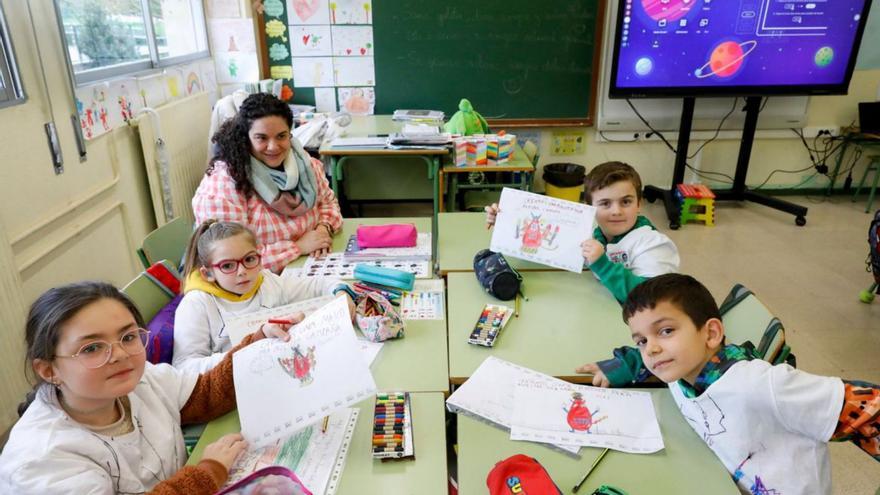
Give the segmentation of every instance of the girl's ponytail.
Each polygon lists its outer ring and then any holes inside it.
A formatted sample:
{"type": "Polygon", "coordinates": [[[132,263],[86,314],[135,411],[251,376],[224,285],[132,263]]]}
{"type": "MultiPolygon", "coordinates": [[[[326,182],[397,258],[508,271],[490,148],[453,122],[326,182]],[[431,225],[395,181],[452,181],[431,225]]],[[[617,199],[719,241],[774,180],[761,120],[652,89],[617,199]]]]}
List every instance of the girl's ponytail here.
{"type": "MultiPolygon", "coordinates": [[[[217,219],[208,219],[200,224],[193,233],[185,254],[184,281],[188,278],[192,271],[196,270],[204,264],[200,256],[199,243],[202,236],[213,224],[217,223],[217,219]]],[[[200,253],[204,256],[208,253],[200,253]]]]}

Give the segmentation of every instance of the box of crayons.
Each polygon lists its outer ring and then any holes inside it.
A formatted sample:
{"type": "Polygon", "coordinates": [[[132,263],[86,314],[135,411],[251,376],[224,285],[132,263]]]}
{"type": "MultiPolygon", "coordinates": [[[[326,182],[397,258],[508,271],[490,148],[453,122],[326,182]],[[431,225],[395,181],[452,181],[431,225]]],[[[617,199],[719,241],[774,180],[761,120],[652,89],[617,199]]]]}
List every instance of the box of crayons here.
{"type": "Polygon", "coordinates": [[[468,340],[469,343],[488,347],[493,347],[498,336],[509,320],[514,311],[511,308],[501,305],[486,304],[468,340]]]}
{"type": "Polygon", "coordinates": [[[414,448],[412,426],[412,420],[409,394],[405,392],[389,392],[385,393],[379,392],[376,397],[372,443],[373,459],[393,459],[414,458],[414,448]]]}

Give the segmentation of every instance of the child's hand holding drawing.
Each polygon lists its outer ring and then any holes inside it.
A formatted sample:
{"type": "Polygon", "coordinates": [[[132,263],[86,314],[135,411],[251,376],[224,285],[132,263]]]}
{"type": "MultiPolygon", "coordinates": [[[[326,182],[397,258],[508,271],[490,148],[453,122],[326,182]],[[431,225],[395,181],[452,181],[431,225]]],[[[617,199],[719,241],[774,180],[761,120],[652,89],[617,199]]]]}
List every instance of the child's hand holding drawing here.
{"type": "Polygon", "coordinates": [[[298,312],[283,318],[273,319],[269,319],[267,323],[261,325],[260,329],[267,338],[277,338],[286,342],[290,340],[289,329],[299,323],[305,318],[305,314],[302,312],[298,312]]]}
{"type": "Polygon", "coordinates": [[[204,450],[202,460],[210,459],[221,463],[228,471],[235,462],[241,453],[246,450],[248,443],[240,433],[231,433],[223,436],[216,441],[207,445],[204,450]]]}
{"type": "Polygon", "coordinates": [[[605,252],[604,246],[600,242],[593,238],[589,238],[581,243],[582,252],[583,256],[588,263],[592,264],[602,256],[605,252]]]}
{"type": "Polygon", "coordinates": [[[593,374],[592,386],[607,388],[610,387],[610,382],[601,370],[596,363],[588,363],[576,368],[575,372],[582,374],[593,374]]]}
{"type": "Polygon", "coordinates": [[[492,227],[495,223],[497,214],[500,212],[499,205],[496,203],[494,203],[485,207],[484,210],[486,213],[486,217],[487,229],[492,227]]]}

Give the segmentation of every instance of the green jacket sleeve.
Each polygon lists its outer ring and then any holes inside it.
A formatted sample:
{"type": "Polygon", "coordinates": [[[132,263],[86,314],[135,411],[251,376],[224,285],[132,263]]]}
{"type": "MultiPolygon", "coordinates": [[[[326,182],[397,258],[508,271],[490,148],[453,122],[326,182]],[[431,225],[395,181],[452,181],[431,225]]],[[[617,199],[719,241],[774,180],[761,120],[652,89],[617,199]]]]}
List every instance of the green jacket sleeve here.
{"type": "Polygon", "coordinates": [[[623,304],[631,290],[640,283],[646,280],[647,278],[636,275],[621,263],[614,263],[610,259],[604,254],[589,266],[590,270],[596,274],[603,285],[610,290],[612,294],[619,303],[623,304]]]}
{"type": "Polygon", "coordinates": [[[643,363],[640,352],[637,348],[624,346],[625,347],[616,348],[613,352],[614,357],[610,359],[595,363],[605,375],[609,381],[612,387],[619,387],[627,385],[645,382],[652,376],[643,363]]]}

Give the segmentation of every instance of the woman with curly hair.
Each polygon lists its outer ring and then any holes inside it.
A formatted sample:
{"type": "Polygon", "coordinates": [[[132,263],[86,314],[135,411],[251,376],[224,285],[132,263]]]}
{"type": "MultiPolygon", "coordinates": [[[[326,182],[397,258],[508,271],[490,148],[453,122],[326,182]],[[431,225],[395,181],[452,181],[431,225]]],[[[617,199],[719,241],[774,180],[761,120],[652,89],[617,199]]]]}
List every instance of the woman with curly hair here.
{"type": "Polygon", "coordinates": [[[299,142],[291,136],[293,117],[289,106],[272,95],[260,93],[247,97],[242,103],[237,115],[224,123],[211,139],[218,148],[191,202],[197,223],[210,219],[244,224],[256,234],[264,267],[278,273],[290,262],[302,255],[322,256],[330,252],[333,234],[341,228],[342,218],[338,202],[326,179],[321,162],[310,157],[299,142]]]}

